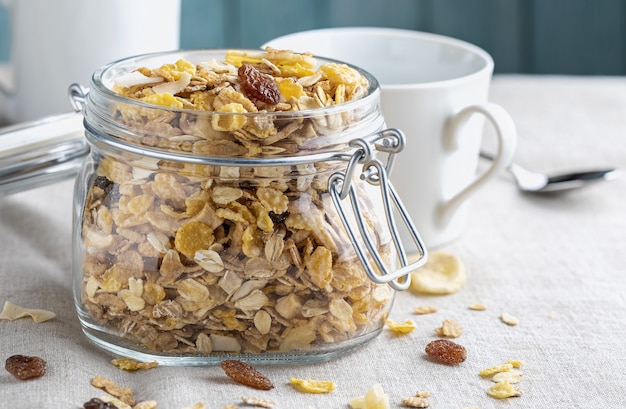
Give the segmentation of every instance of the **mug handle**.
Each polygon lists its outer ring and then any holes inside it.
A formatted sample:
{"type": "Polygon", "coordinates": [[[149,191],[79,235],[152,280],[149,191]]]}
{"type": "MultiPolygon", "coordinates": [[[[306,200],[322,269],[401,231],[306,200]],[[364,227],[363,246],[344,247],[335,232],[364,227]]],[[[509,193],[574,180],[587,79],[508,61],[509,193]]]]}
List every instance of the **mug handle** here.
{"type": "Polygon", "coordinates": [[[475,114],[482,114],[490,121],[494,128],[496,133],[498,144],[497,152],[494,156],[494,160],[489,168],[468,185],[451,198],[438,206],[438,222],[442,225],[446,226],[460,206],[498,173],[505,169],[512,161],[517,143],[517,134],[515,125],[509,113],[499,105],[492,103],[473,105],[465,108],[456,114],[449,123],[443,139],[444,149],[449,150],[458,150],[459,134],[458,130],[475,114]]]}

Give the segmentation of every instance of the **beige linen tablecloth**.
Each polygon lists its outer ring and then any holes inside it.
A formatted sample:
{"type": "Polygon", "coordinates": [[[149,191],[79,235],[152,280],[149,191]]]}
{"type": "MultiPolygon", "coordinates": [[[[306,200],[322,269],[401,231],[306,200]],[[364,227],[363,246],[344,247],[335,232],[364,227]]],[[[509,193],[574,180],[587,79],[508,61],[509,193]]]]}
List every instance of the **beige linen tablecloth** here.
{"type": "MultiPolygon", "coordinates": [[[[626,177],[565,195],[544,197],[520,194],[504,173],[477,195],[472,204],[472,218],[465,236],[445,249],[458,255],[466,265],[469,280],[459,293],[447,296],[417,296],[407,292],[398,294],[391,316],[395,321],[414,320],[418,328],[406,336],[394,336],[387,330],[367,346],[331,362],[313,365],[258,366],[277,386],[269,392],[257,391],[231,382],[218,367],[163,367],[131,373],[119,370],[110,364],[112,356],[94,347],[83,335],[73,305],[70,274],[72,182],[68,181],[0,199],[0,303],[9,300],[19,305],[56,311],[56,319],[38,325],[29,319],[0,322],[0,361],[14,354],[36,355],[47,359],[48,371],[40,380],[20,381],[0,369],[0,408],[78,408],[91,398],[105,394],[90,385],[91,378],[100,374],[134,390],[137,400],[156,399],[159,408],[180,409],[202,401],[211,409],[239,403],[242,396],[262,397],[274,401],[279,408],[347,408],[349,399],[363,394],[378,382],[389,396],[392,408],[400,406],[401,399],[420,390],[431,391],[430,408],[626,408],[626,177]],[[436,364],[425,359],[424,346],[436,337],[434,330],[445,319],[455,319],[465,329],[458,342],[467,347],[467,362],[453,367],[436,364]],[[492,382],[477,375],[480,370],[513,359],[523,360],[522,396],[499,401],[485,393],[492,382]],[[338,388],[328,395],[310,395],[295,391],[288,383],[290,377],[333,380],[338,388]],[[411,311],[418,305],[433,305],[439,309],[435,314],[416,316],[411,311]],[[520,319],[516,327],[504,325],[498,317],[504,311],[520,319]],[[470,303],[485,303],[486,311],[468,310],[470,303]]],[[[591,78],[500,76],[493,80],[492,100],[503,105],[515,119],[519,134],[518,162],[530,168],[552,171],[608,164],[626,169],[626,78],[591,78]]]]}

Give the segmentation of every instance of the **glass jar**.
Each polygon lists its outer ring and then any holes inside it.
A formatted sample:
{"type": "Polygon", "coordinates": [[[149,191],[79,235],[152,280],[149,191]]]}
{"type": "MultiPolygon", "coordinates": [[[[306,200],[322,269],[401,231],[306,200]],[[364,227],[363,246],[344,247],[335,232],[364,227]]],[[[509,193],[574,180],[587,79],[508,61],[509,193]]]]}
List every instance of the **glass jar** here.
{"type": "Polygon", "coordinates": [[[182,59],[195,63],[223,58],[224,50],[200,50],[139,56],[112,63],[94,74],[89,92],[81,97],[74,88],[74,100],[83,103],[85,133],[91,152],[77,178],[74,203],[73,272],[75,302],[84,332],[96,345],[122,356],[169,365],[215,364],[226,357],[259,362],[308,362],[326,360],[373,339],[382,329],[396,290],[409,287],[409,271],[425,262],[425,249],[387,179],[395,154],[403,148],[404,138],[398,130],[386,130],[379,106],[379,87],[372,75],[357,69],[370,83],[363,97],[346,103],[297,111],[244,113],[199,111],[153,105],[121,96],[113,91],[115,79],[140,67],[156,67],[182,59]],[[396,231],[394,214],[400,214],[412,233],[422,257],[410,266],[396,231]],[[272,131],[260,137],[239,126],[243,124],[272,131]]]}

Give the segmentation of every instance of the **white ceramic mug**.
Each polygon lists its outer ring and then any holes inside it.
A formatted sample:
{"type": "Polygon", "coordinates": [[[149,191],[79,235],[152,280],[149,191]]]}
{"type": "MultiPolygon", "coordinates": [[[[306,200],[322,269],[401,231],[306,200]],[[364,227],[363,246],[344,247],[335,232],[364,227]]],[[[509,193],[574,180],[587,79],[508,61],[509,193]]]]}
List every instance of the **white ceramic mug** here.
{"type": "Polygon", "coordinates": [[[68,101],[68,86],[73,83],[88,84],[92,73],[104,64],[127,56],[149,52],[174,50],[179,47],[180,15],[180,0],[0,0],[2,4],[10,10],[11,35],[10,68],[12,79],[7,90],[0,96],[1,116],[5,122],[14,123],[37,119],[49,115],[71,111],[71,106],[68,101]]]}
{"type": "Polygon", "coordinates": [[[471,44],[444,36],[408,30],[364,27],[313,30],[291,34],[272,40],[263,46],[304,52],[309,51],[317,55],[333,58],[358,66],[372,73],[381,83],[381,106],[387,125],[401,130],[406,134],[407,144],[405,150],[398,155],[391,178],[428,248],[439,247],[461,236],[466,226],[470,198],[482,186],[508,165],[512,159],[517,141],[516,130],[512,119],[502,107],[488,102],[488,91],[494,67],[493,60],[487,52],[471,44]],[[496,158],[487,170],[477,175],[478,162],[485,118],[493,125],[498,143],[496,158]]]}

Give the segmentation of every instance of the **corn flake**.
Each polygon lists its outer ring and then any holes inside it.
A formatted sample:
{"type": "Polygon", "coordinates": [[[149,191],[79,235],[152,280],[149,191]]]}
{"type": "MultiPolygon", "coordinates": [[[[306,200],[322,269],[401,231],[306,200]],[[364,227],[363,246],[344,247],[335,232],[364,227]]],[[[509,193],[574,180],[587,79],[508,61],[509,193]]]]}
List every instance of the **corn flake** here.
{"type": "Polygon", "coordinates": [[[390,319],[387,319],[386,322],[387,325],[392,332],[398,335],[407,334],[413,331],[416,327],[415,322],[411,320],[407,320],[401,323],[394,321],[390,319]]]}
{"type": "Polygon", "coordinates": [[[5,301],[5,303],[2,311],[0,314],[0,319],[14,320],[26,317],[32,318],[34,322],[40,323],[54,318],[57,315],[53,312],[49,311],[40,309],[36,309],[24,308],[17,305],[9,301],[5,301]]]}
{"type": "Polygon", "coordinates": [[[290,378],[290,383],[293,387],[302,392],[319,394],[322,393],[328,393],[334,390],[336,387],[335,383],[331,381],[326,381],[294,378],[290,378]]]}

